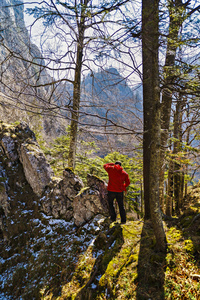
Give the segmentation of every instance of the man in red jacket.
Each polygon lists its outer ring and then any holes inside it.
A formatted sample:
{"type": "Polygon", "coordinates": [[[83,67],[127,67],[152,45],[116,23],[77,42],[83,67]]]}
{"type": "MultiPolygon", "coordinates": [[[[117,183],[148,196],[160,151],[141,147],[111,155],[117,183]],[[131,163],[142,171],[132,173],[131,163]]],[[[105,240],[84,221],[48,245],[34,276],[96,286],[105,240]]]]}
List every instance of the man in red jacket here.
{"type": "Polygon", "coordinates": [[[116,161],[118,162],[112,163],[108,163],[104,165],[104,168],[107,172],[109,177],[108,188],[107,186],[108,193],[108,197],[109,209],[112,222],[116,221],[116,213],[113,204],[114,199],[116,198],[119,208],[121,220],[121,224],[126,223],[126,214],[123,202],[123,192],[126,191],[126,187],[128,187],[130,183],[130,180],[128,175],[123,169],[121,166],[121,162],[116,161]]]}

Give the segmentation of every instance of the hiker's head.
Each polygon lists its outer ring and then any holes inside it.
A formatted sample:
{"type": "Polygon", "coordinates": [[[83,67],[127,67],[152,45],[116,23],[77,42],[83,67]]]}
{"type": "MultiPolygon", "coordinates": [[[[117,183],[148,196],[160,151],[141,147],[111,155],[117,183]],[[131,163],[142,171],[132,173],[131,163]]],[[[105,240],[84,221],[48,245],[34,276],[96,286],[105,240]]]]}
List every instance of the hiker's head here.
{"type": "Polygon", "coordinates": [[[116,165],[120,165],[121,167],[121,162],[120,161],[116,161],[115,164],[116,165]]]}

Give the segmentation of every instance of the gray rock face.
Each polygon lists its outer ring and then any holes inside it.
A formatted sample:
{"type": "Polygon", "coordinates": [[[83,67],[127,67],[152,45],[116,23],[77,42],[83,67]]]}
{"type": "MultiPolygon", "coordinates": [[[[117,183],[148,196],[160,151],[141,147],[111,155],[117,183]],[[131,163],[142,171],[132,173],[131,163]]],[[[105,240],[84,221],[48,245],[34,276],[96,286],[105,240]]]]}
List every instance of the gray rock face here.
{"type": "Polygon", "coordinates": [[[68,221],[72,219],[74,215],[73,208],[73,204],[74,198],[79,192],[83,187],[83,183],[81,179],[77,176],[70,169],[66,169],[63,173],[63,180],[53,180],[52,184],[49,185],[45,192],[44,196],[41,200],[42,209],[48,216],[52,215],[56,218],[63,218],[68,221]]]}
{"type": "MultiPolygon", "coordinates": [[[[8,186],[7,185],[7,180],[6,176],[5,171],[2,166],[2,164],[0,161],[0,231],[3,231],[4,229],[4,223],[3,219],[5,215],[7,217],[10,212],[10,206],[9,197],[7,193],[8,186]]],[[[1,158],[3,153],[2,152],[3,148],[1,146],[0,149],[0,154],[1,158]]]]}
{"type": "Polygon", "coordinates": [[[53,177],[53,172],[48,163],[35,138],[35,135],[25,123],[21,123],[16,126],[7,124],[0,122],[0,153],[1,158],[0,163],[0,218],[2,223],[1,214],[1,210],[3,210],[3,216],[6,217],[10,214],[10,199],[9,194],[15,195],[15,190],[22,189],[19,193],[23,192],[23,186],[28,185],[34,196],[33,198],[38,199],[37,203],[39,210],[50,216],[57,218],[62,218],[68,221],[74,218],[74,223],[78,226],[80,226],[94,217],[99,214],[108,216],[107,197],[107,191],[105,182],[95,176],[88,174],[87,179],[88,187],[84,188],[82,180],[70,169],[64,170],[62,179],[57,179],[53,177]],[[14,191],[12,193],[9,183],[9,176],[12,176],[12,181],[14,191]],[[15,179],[15,175],[13,175],[12,168],[18,175],[19,179],[15,179]],[[24,180],[20,181],[20,171],[24,180]],[[4,169],[1,168],[4,164],[4,169]],[[6,173],[11,175],[5,175],[6,173]]]}
{"type": "Polygon", "coordinates": [[[46,161],[45,157],[43,153],[37,144],[22,143],[18,148],[18,150],[19,158],[23,166],[24,172],[27,180],[31,186],[36,195],[41,196],[45,189],[45,187],[49,185],[51,181],[51,175],[53,175],[53,173],[46,161]]]}
{"type": "Polygon", "coordinates": [[[96,214],[108,215],[108,208],[106,199],[107,195],[106,184],[100,179],[95,176],[91,175],[88,175],[88,185],[90,185],[90,187],[83,189],[74,199],[73,203],[74,219],[75,225],[80,226],[88,221],[93,218],[96,214]]]}
{"type": "MultiPolygon", "coordinates": [[[[1,77],[0,90],[0,115],[2,120],[9,123],[17,121],[21,121],[25,120],[31,128],[40,132],[40,133],[46,141],[52,141],[52,137],[56,137],[60,134],[65,132],[66,123],[62,121],[53,114],[47,112],[51,105],[50,106],[49,100],[52,92],[50,87],[44,85],[52,81],[51,77],[46,70],[40,67],[40,65],[44,66],[45,63],[40,50],[36,45],[32,44],[24,19],[24,8],[23,1],[19,0],[0,0],[0,62],[1,68],[0,73],[1,77]],[[45,116],[40,112],[46,111],[45,116]],[[40,87],[34,89],[38,84],[40,87]]],[[[54,102],[55,98],[51,100],[54,102]]]]}
{"type": "Polygon", "coordinates": [[[6,191],[6,187],[4,183],[0,183],[0,207],[3,209],[5,216],[8,216],[8,214],[10,211],[10,206],[8,196],[6,191]]]}
{"type": "Polygon", "coordinates": [[[48,215],[52,215],[56,218],[60,217],[65,219],[68,221],[72,219],[74,214],[73,209],[73,204],[74,198],[79,192],[83,187],[83,183],[79,177],[75,175],[73,171],[69,169],[65,169],[63,173],[63,179],[61,180],[54,180],[50,186],[46,189],[44,197],[41,200],[42,210],[48,215]]]}
{"type": "Polygon", "coordinates": [[[71,169],[65,169],[63,172],[63,179],[60,184],[61,188],[62,194],[72,200],[74,199],[74,198],[84,186],[82,180],[77,176],[74,173],[71,169]]]}
{"type": "Polygon", "coordinates": [[[89,174],[87,174],[87,185],[92,189],[98,190],[99,191],[100,199],[101,204],[105,212],[108,213],[108,209],[107,194],[107,184],[102,180],[96,176],[89,174]]]}
{"type": "Polygon", "coordinates": [[[2,183],[1,181],[0,186],[0,230],[3,231],[5,227],[3,219],[3,216],[4,214],[6,218],[10,212],[10,206],[9,199],[6,189],[5,183],[2,183]]]}
{"type": "Polygon", "coordinates": [[[1,141],[1,145],[5,152],[8,158],[12,161],[16,161],[18,158],[18,152],[17,154],[15,142],[10,136],[4,136],[1,141]]]}
{"type": "Polygon", "coordinates": [[[71,200],[62,194],[60,187],[60,181],[55,181],[55,179],[52,183],[46,190],[43,197],[40,200],[41,206],[41,210],[46,214],[49,216],[52,216],[56,218],[62,218],[68,221],[72,219],[73,215],[73,211],[72,204],[71,200]]]}
{"type": "Polygon", "coordinates": [[[24,172],[27,180],[31,186],[33,190],[36,195],[41,196],[44,191],[46,186],[51,183],[51,177],[53,173],[49,165],[48,164],[44,155],[36,141],[34,133],[30,129],[25,123],[22,123],[17,126],[7,127],[2,124],[1,140],[0,143],[7,157],[13,162],[19,159],[23,166],[24,172]]]}

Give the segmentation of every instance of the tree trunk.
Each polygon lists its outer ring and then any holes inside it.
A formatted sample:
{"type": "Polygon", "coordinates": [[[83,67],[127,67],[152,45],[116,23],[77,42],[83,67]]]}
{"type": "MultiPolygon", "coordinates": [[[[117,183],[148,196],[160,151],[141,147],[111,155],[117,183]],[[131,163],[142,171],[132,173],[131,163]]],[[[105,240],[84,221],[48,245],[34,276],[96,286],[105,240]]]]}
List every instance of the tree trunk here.
{"type": "Polygon", "coordinates": [[[166,215],[171,217],[172,216],[173,204],[173,165],[174,165],[172,160],[171,159],[169,163],[168,178],[168,187],[167,191],[166,208],[166,215]]]}
{"type": "Polygon", "coordinates": [[[184,105],[181,96],[180,96],[177,102],[176,106],[176,110],[174,118],[174,138],[176,139],[174,142],[174,146],[173,153],[175,158],[177,162],[174,163],[174,198],[176,211],[180,211],[182,200],[181,196],[182,194],[181,189],[182,191],[182,176],[180,159],[179,158],[178,153],[181,149],[182,135],[182,110],[184,105]]]}
{"type": "Polygon", "coordinates": [[[144,130],[143,139],[143,176],[144,198],[144,209],[145,213],[144,218],[149,220],[151,216],[150,213],[150,183],[149,179],[150,169],[150,154],[151,138],[152,116],[152,101],[153,97],[152,78],[153,74],[152,63],[153,65],[152,56],[152,51],[149,44],[152,43],[149,36],[149,32],[151,32],[151,27],[153,30],[154,21],[149,18],[153,16],[150,16],[148,10],[150,5],[152,11],[151,5],[154,5],[154,1],[147,1],[143,0],[142,15],[143,20],[142,21],[143,25],[142,46],[143,68],[143,100],[144,98],[143,105],[143,132],[144,130]]]}
{"type": "Polygon", "coordinates": [[[166,57],[164,69],[166,73],[165,82],[164,80],[163,86],[164,86],[162,94],[161,118],[161,126],[162,130],[161,139],[161,146],[160,163],[161,161],[160,170],[160,203],[163,211],[164,209],[164,183],[165,161],[165,152],[167,144],[167,140],[169,136],[169,127],[170,121],[172,100],[173,88],[173,81],[174,75],[173,68],[175,64],[176,51],[178,46],[177,42],[178,38],[179,31],[182,23],[182,9],[180,12],[180,8],[182,5],[182,0],[176,0],[170,2],[169,9],[170,16],[169,27],[169,31],[168,35],[166,57]],[[173,10],[175,9],[177,13],[173,10]]]}
{"type": "Polygon", "coordinates": [[[75,73],[75,77],[73,95],[73,105],[71,117],[70,136],[69,152],[68,159],[68,165],[69,167],[74,169],[75,168],[75,164],[76,150],[77,145],[78,125],[79,113],[80,101],[81,81],[81,74],[82,56],[83,51],[80,48],[78,52],[77,50],[77,61],[75,73]]]}
{"type": "Polygon", "coordinates": [[[142,5],[142,21],[143,27],[142,31],[143,73],[143,78],[144,126],[143,160],[144,164],[144,186],[145,212],[145,217],[148,218],[150,213],[156,239],[157,248],[162,251],[166,251],[166,238],[163,226],[159,202],[159,176],[160,154],[160,136],[161,132],[160,121],[160,95],[159,80],[158,57],[158,43],[159,33],[158,28],[159,16],[158,12],[159,0],[143,0],[142,5]]]}
{"type": "Polygon", "coordinates": [[[141,180],[140,184],[141,188],[141,195],[140,193],[141,197],[141,213],[143,217],[144,215],[144,203],[143,190],[143,185],[141,180]]]}
{"type": "MultiPolygon", "coordinates": [[[[79,112],[81,92],[81,79],[82,61],[83,57],[84,41],[85,21],[85,17],[81,17],[81,20],[79,26],[79,37],[77,43],[77,50],[76,63],[74,79],[73,98],[73,106],[71,116],[70,138],[69,150],[68,161],[68,165],[69,167],[74,169],[75,167],[75,161],[77,144],[78,128],[79,112]]],[[[82,16],[84,16],[84,13],[85,7],[83,7],[82,16]]]]}
{"type": "MultiPolygon", "coordinates": [[[[186,141],[186,145],[188,145],[189,147],[190,135],[191,131],[191,127],[189,126],[187,129],[186,141]]],[[[188,179],[186,179],[184,177],[184,196],[186,196],[188,191],[187,190],[188,186],[187,181],[188,183],[188,179]]],[[[188,172],[188,165],[187,163],[185,170],[185,177],[187,178],[188,172]]],[[[187,149],[187,157],[189,160],[189,152],[187,149]]],[[[187,114],[189,115],[189,110],[188,108],[187,114]]]]}

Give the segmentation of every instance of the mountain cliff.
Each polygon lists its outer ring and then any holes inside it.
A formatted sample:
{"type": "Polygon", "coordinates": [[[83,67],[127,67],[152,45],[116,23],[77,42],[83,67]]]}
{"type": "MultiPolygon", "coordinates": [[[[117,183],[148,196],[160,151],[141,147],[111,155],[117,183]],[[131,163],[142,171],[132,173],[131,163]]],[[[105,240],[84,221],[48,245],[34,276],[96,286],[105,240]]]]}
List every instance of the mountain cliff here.
{"type": "Polygon", "coordinates": [[[134,92],[131,87],[130,87],[126,78],[124,78],[116,68],[111,67],[106,69],[101,69],[88,75],[83,79],[82,84],[81,111],[80,117],[81,123],[87,124],[84,129],[97,139],[97,144],[100,145],[101,151],[100,155],[110,153],[108,152],[117,151],[126,154],[130,154],[135,144],[138,144],[137,133],[142,133],[142,98],[141,87],[137,86],[134,92]]]}
{"type": "Polygon", "coordinates": [[[0,46],[0,75],[1,79],[0,84],[0,118],[6,122],[25,121],[37,133],[41,133],[45,139],[55,137],[65,130],[61,122],[50,109],[56,111],[55,106],[56,97],[51,100],[51,87],[45,84],[52,80],[49,74],[43,69],[44,63],[42,56],[37,46],[32,43],[25,25],[24,18],[24,10],[23,1],[19,0],[2,0],[0,3],[0,37],[1,41],[0,46]],[[40,88],[35,86],[40,84],[40,88]]]}

